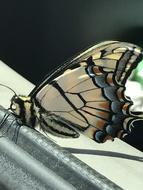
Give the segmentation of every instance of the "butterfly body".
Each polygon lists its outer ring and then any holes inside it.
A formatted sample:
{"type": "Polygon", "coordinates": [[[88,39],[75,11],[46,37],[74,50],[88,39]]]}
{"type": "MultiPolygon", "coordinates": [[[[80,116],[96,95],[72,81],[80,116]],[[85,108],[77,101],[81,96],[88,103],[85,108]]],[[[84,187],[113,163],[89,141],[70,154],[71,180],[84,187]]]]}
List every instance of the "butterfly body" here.
{"type": "Polygon", "coordinates": [[[121,138],[130,131],[130,128],[135,120],[139,119],[139,116],[135,116],[130,112],[130,108],[133,103],[130,98],[126,97],[125,92],[125,84],[128,77],[142,57],[142,52],[140,48],[132,44],[114,41],[110,41],[101,43],[85,51],[70,61],[60,67],[54,72],[49,75],[41,84],[32,91],[28,97],[19,96],[17,97],[13,97],[11,103],[11,109],[14,104],[16,110],[12,110],[25,124],[34,128],[38,122],[43,131],[52,133],[54,135],[61,137],[70,137],[74,138],[79,137],[80,132],[92,139],[98,142],[104,142],[108,139],[113,139],[117,137],[121,138]]]}
{"type": "Polygon", "coordinates": [[[18,95],[20,96],[14,95],[11,100],[11,103],[10,108],[15,115],[20,119],[21,119],[22,123],[29,126],[29,127],[34,128],[35,128],[37,121],[37,114],[39,113],[36,113],[36,108],[35,110],[34,105],[30,96],[28,96],[18,95]]]}

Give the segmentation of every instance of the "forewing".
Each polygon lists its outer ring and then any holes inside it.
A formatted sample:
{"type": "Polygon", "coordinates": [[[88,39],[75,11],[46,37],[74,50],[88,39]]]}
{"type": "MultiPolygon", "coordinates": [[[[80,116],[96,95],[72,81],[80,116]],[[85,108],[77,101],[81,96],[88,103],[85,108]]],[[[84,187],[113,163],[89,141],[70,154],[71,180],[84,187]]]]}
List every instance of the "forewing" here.
{"type": "Polygon", "coordinates": [[[98,66],[102,67],[105,72],[113,72],[115,77],[118,82],[119,83],[124,85],[127,79],[132,71],[142,59],[142,52],[141,48],[133,44],[125,42],[113,41],[106,41],[98,44],[82,52],[78,55],[73,58],[60,66],[55,70],[48,74],[45,78],[43,82],[30,93],[30,96],[35,97],[37,93],[38,92],[47,84],[51,83],[53,80],[61,75],[67,70],[76,68],[80,66],[82,62],[89,60],[94,64],[98,66]]]}

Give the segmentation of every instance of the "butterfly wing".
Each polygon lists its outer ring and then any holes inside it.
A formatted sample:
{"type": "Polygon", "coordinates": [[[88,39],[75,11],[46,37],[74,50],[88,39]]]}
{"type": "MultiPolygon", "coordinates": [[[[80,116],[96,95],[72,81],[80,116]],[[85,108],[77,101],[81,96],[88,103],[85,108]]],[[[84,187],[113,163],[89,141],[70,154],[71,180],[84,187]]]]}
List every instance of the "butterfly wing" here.
{"type": "Polygon", "coordinates": [[[66,137],[78,137],[78,131],[99,142],[103,142],[109,138],[111,139],[117,136],[122,137],[124,133],[128,131],[133,122],[136,118],[130,113],[129,109],[132,103],[131,100],[126,97],[124,93],[125,89],[124,84],[132,70],[132,69],[136,67],[137,63],[142,57],[141,50],[140,48],[132,44],[120,42],[104,42],[84,52],[68,63],[60,67],[57,71],[53,73],[37,88],[32,92],[36,105],[40,108],[41,116],[40,120],[43,131],[47,131],[59,136],[66,137]]]}
{"type": "Polygon", "coordinates": [[[92,61],[93,61],[95,65],[102,67],[105,72],[108,71],[106,72],[112,71],[120,84],[125,84],[126,81],[128,77],[132,71],[142,59],[142,52],[141,48],[133,44],[125,42],[113,41],[106,41],[98,44],[82,52],[64,64],[60,65],[58,68],[47,75],[42,83],[31,92],[30,95],[34,97],[36,96],[37,92],[45,86],[45,84],[49,84],[53,80],[65,72],[66,70],[75,68],[80,67],[80,64],[84,61],[88,60],[90,57],[92,61]]]}

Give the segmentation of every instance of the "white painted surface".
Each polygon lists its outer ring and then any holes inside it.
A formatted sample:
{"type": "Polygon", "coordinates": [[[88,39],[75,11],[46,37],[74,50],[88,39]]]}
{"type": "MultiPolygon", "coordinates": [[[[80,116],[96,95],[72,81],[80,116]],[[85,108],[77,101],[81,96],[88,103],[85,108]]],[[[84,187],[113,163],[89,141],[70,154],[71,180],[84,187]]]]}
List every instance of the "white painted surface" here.
{"type": "MultiPolygon", "coordinates": [[[[107,142],[103,144],[99,144],[81,135],[81,137],[77,139],[63,139],[49,135],[55,142],[63,147],[75,148],[78,153],[74,153],[74,155],[94,169],[108,178],[124,189],[129,190],[136,190],[134,189],[143,190],[143,153],[134,148],[118,139],[113,142],[107,142]]],[[[29,82],[7,66],[4,63],[0,62],[0,83],[5,84],[9,86],[17,92],[15,93],[26,95],[33,89],[34,85],[29,82]]],[[[7,108],[9,107],[10,99],[12,97],[13,93],[3,87],[0,86],[0,104],[7,108]]]]}

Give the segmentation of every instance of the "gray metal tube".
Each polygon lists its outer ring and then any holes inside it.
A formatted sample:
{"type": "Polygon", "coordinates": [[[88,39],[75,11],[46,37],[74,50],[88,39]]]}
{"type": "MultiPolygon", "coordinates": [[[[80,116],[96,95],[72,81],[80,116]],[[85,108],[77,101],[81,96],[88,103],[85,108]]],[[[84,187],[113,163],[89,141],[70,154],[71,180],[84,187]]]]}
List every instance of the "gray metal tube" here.
{"type": "MultiPolygon", "coordinates": [[[[70,153],[59,146],[38,132],[25,126],[21,126],[18,135],[18,139],[16,145],[12,144],[14,143],[3,138],[0,139],[0,151],[8,155],[10,159],[15,161],[19,166],[27,170],[31,174],[38,178],[41,183],[49,186],[53,188],[52,184],[55,183],[58,185],[58,189],[65,189],[61,187],[69,188],[74,188],[80,190],[87,190],[99,189],[103,190],[121,189],[121,188],[102,175],[85,164],[78,159],[70,153]]],[[[18,130],[19,125],[16,121],[16,119],[11,113],[7,119],[2,119],[10,112],[1,108],[0,113],[1,132],[5,134],[11,140],[13,136],[18,130]],[[8,132],[3,132],[7,130],[9,128],[8,132]]]]}

